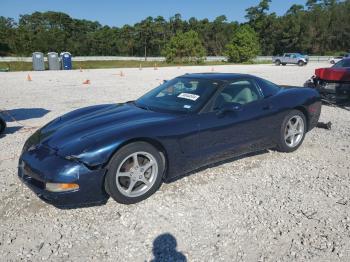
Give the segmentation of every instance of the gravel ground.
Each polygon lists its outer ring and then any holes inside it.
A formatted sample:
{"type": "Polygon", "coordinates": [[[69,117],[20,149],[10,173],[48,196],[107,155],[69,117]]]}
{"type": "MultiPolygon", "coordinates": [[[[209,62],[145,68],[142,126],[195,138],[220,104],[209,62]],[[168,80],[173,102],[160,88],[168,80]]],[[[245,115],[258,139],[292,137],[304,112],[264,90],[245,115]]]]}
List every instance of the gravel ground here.
{"type": "Polygon", "coordinates": [[[280,84],[301,85],[312,75],[315,68],[326,64],[311,64],[302,68],[295,66],[278,67],[266,65],[166,68],[152,69],[123,69],[122,76],[120,69],[49,72],[29,72],[33,81],[26,81],[28,72],[0,73],[1,108],[5,109],[21,123],[10,121],[6,136],[0,138],[0,255],[3,261],[29,260],[80,261],[96,260],[115,261],[167,261],[171,257],[179,260],[204,261],[350,261],[350,193],[349,189],[350,175],[350,112],[343,109],[324,106],[322,110],[321,121],[333,121],[333,130],[315,129],[308,133],[303,145],[297,152],[286,154],[270,151],[207,168],[170,184],[164,184],[158,192],[147,200],[132,206],[123,206],[111,200],[104,206],[67,210],[60,210],[44,203],[18,181],[16,174],[17,159],[24,141],[37,128],[59,115],[80,107],[96,104],[127,101],[136,98],[162,81],[187,72],[242,72],[258,75],[280,84]],[[82,85],[83,81],[88,79],[92,84],[82,85]]]}

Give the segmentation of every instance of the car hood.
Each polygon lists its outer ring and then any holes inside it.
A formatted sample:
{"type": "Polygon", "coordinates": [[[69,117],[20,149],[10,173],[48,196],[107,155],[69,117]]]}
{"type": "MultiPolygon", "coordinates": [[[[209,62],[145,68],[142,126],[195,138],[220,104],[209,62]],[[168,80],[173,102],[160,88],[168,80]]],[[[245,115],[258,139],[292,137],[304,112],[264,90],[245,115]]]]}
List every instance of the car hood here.
{"type": "Polygon", "coordinates": [[[176,114],[161,113],[147,110],[136,107],[133,103],[126,103],[122,104],[117,104],[101,105],[84,108],[73,111],[55,119],[39,130],[28,140],[25,147],[28,148],[34,145],[41,145],[46,146],[65,156],[73,154],[80,154],[99,147],[106,144],[106,140],[112,143],[122,134],[126,134],[137,129],[141,129],[160,122],[166,121],[177,116],[176,114]]]}

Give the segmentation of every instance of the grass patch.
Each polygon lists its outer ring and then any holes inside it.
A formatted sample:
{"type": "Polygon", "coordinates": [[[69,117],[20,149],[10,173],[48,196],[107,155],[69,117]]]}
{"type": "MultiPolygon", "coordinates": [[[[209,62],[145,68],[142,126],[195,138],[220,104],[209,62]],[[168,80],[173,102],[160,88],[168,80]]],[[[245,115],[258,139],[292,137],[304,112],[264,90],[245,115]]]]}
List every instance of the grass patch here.
{"type": "MultiPolygon", "coordinates": [[[[158,66],[157,67],[182,66],[203,66],[226,65],[233,65],[232,63],[217,61],[204,62],[200,64],[194,63],[168,63],[164,62],[144,61],[134,61],[130,60],[126,61],[119,61],[113,60],[115,61],[77,61],[73,62],[73,69],[94,69],[117,68],[139,68],[141,64],[142,68],[158,66]]],[[[8,71],[31,71],[33,67],[32,66],[32,62],[0,62],[0,71],[8,69],[8,71]]],[[[246,64],[258,64],[271,63],[271,61],[260,61],[258,62],[250,62],[246,64]]],[[[46,61],[45,66],[46,70],[48,70],[48,64],[46,61]]]]}

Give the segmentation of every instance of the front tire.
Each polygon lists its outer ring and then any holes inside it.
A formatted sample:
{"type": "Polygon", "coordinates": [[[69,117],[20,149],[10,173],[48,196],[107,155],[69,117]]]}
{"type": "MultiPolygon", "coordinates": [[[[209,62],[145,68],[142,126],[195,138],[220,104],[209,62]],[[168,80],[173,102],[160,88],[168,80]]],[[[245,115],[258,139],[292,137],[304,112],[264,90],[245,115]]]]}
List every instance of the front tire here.
{"type": "Polygon", "coordinates": [[[157,191],[161,184],[164,170],[164,164],[161,156],[157,149],[150,144],[145,142],[135,142],[127,145],[118,150],[112,158],[108,166],[108,170],[105,181],[106,192],[116,201],[122,204],[133,204],[141,201],[147,198],[157,191]]]}
{"type": "Polygon", "coordinates": [[[292,152],[298,149],[301,145],[305,137],[306,129],[306,120],[305,116],[301,111],[297,110],[292,110],[284,119],[281,126],[279,142],[278,146],[278,150],[282,152],[292,152]]]}

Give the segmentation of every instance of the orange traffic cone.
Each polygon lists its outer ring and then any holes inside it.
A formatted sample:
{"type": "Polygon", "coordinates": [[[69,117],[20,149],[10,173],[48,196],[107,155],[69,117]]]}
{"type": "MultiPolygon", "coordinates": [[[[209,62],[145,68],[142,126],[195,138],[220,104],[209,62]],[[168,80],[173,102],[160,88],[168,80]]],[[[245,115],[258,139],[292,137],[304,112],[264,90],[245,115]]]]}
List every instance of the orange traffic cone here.
{"type": "Polygon", "coordinates": [[[140,70],[142,70],[142,66],[140,62],[139,69],[140,70]]]}
{"type": "Polygon", "coordinates": [[[80,66],[80,72],[83,72],[82,68],[80,66]]]}
{"type": "Polygon", "coordinates": [[[88,79],[84,81],[83,84],[90,84],[90,79],[89,81],[88,79]]]}
{"type": "Polygon", "coordinates": [[[27,76],[27,81],[32,81],[32,79],[29,73],[27,76]]]}

